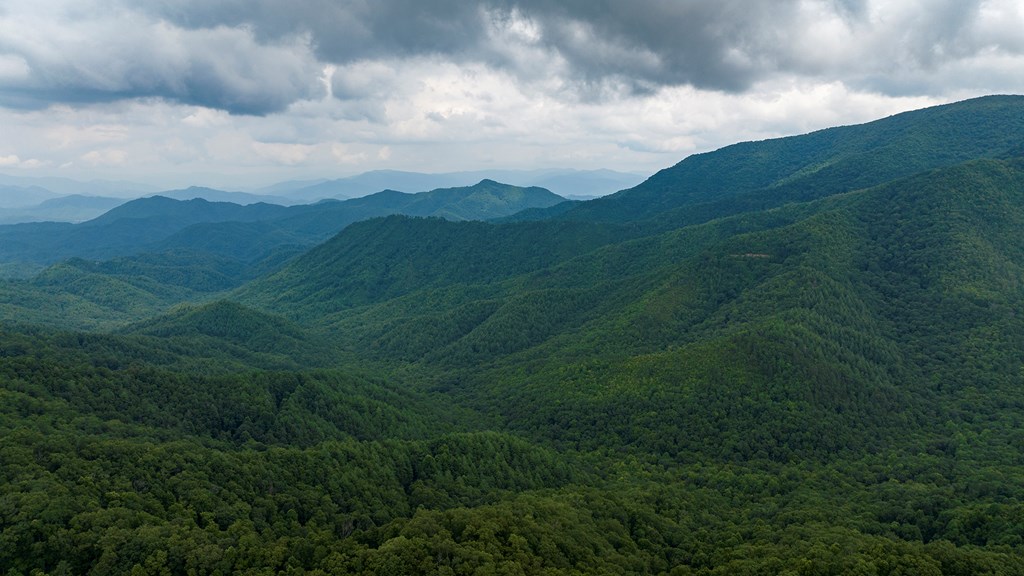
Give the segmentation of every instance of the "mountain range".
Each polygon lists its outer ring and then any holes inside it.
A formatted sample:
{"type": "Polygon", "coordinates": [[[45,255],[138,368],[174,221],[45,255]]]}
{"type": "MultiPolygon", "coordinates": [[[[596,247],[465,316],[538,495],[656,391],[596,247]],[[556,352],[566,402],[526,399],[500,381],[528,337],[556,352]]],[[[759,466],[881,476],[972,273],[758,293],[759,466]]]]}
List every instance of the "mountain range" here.
{"type": "Polygon", "coordinates": [[[499,218],[529,208],[544,208],[565,202],[563,198],[541,188],[521,188],[485,180],[472,186],[441,189],[415,194],[387,191],[344,201],[331,200],[309,205],[284,206],[264,203],[211,202],[201,198],[182,200],[161,196],[153,196],[124,203],[91,220],[77,224],[46,222],[0,226],[0,262],[27,262],[47,264],[70,257],[101,259],[141,253],[174,250],[194,250],[232,256],[243,254],[248,259],[259,258],[287,244],[311,245],[330,237],[352,222],[376,216],[395,214],[436,217],[457,220],[499,218]]]}
{"type": "Polygon", "coordinates": [[[153,186],[123,182],[77,182],[69,179],[13,177],[0,174],[0,224],[49,221],[78,223],[97,217],[107,210],[130,199],[156,195],[179,200],[203,199],[212,202],[229,202],[239,204],[268,203],[288,206],[311,203],[325,199],[347,199],[365,196],[385,190],[393,190],[414,193],[442,188],[466,187],[483,180],[496,180],[524,187],[542,187],[573,200],[586,200],[634,186],[642,180],[643,176],[609,170],[483,170],[433,174],[396,171],[374,171],[339,179],[326,179],[282,182],[250,191],[228,191],[196,186],[181,189],[157,191],[153,186]]]}
{"type": "MultiPolygon", "coordinates": [[[[645,176],[608,170],[485,170],[429,174],[390,170],[372,171],[350,177],[311,183],[288,190],[288,196],[308,201],[329,198],[343,199],[363,196],[381,190],[388,189],[410,192],[440,188],[463,187],[482,180],[496,180],[524,187],[540,187],[548,189],[562,196],[589,199],[632,187],[643,180],[645,176]]],[[[280,184],[266,190],[270,192],[282,188],[280,184]]]]}
{"type": "Polygon", "coordinates": [[[23,573],[225,573],[486,574],[1024,574],[1024,386],[1024,96],[991,96],[793,137],[740,144],[687,158],[629,189],[586,202],[568,202],[548,191],[489,182],[416,194],[386,191],[362,198],[295,206],[151,198],[128,202],[85,224],[24,224],[0,228],[2,260],[26,265],[22,278],[0,282],[0,429],[6,466],[0,480],[0,564],[23,573]]]}

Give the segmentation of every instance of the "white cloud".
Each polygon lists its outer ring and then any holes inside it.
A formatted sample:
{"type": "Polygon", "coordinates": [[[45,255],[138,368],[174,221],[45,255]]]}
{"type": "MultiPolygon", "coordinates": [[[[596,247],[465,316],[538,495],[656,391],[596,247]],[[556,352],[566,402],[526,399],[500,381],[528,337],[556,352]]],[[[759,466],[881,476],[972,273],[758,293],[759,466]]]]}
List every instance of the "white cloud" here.
{"type": "Polygon", "coordinates": [[[262,158],[278,163],[288,165],[293,165],[300,164],[308,160],[310,156],[314,151],[313,146],[299,144],[277,143],[253,142],[252,145],[253,150],[262,158]]]}
{"type": "Polygon", "coordinates": [[[201,128],[219,126],[224,126],[230,123],[229,115],[226,112],[209,108],[199,107],[184,117],[181,121],[185,124],[194,127],[201,128]]]}
{"type": "Polygon", "coordinates": [[[0,167],[7,168],[32,169],[44,168],[48,163],[35,158],[31,158],[22,160],[18,155],[8,155],[4,156],[0,156],[0,167]]]}
{"type": "Polygon", "coordinates": [[[128,158],[128,154],[125,150],[117,149],[105,149],[101,150],[92,150],[82,155],[81,159],[88,164],[95,166],[118,166],[124,164],[128,158]]]}
{"type": "Polygon", "coordinates": [[[30,76],[30,69],[27,61],[22,56],[7,54],[0,54],[0,82],[5,83],[15,83],[24,81],[30,76]]]}
{"type": "Polygon", "coordinates": [[[332,157],[338,164],[345,165],[358,165],[366,162],[368,155],[364,152],[358,152],[352,151],[351,146],[336,143],[331,145],[331,151],[332,157]]]}
{"type": "Polygon", "coordinates": [[[993,92],[1024,93],[1024,5],[1018,0],[913,0],[893,3],[880,0],[782,0],[773,3],[636,0],[632,2],[555,3],[525,0],[432,4],[403,0],[382,0],[372,3],[274,2],[255,0],[243,11],[224,3],[187,0],[164,3],[8,0],[0,14],[0,141],[0,167],[62,166],[66,176],[141,179],[177,186],[196,183],[236,188],[296,177],[328,177],[377,168],[437,171],[485,168],[600,167],[648,172],[670,165],[687,155],[744,140],[767,138],[873,119],[901,111],[993,92]]]}

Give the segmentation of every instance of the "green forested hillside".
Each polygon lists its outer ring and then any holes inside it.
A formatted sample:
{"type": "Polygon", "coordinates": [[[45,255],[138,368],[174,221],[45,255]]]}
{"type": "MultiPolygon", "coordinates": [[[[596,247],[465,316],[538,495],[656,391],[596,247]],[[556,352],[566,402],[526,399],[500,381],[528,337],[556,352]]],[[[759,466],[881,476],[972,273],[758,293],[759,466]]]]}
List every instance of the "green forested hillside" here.
{"type": "Polygon", "coordinates": [[[265,305],[272,309],[287,310],[301,318],[317,318],[350,307],[387,300],[427,287],[457,284],[488,284],[526,272],[543,268],[633,234],[628,228],[618,226],[568,223],[531,223],[504,225],[393,216],[354,224],[329,241],[313,249],[275,274],[248,285],[237,294],[242,301],[265,305]]]}
{"type": "Polygon", "coordinates": [[[2,304],[22,316],[0,329],[0,564],[11,574],[693,574],[918,575],[1024,574],[1024,158],[1019,157],[1024,100],[999,96],[790,139],[744,144],[690,159],[611,200],[489,223],[397,216],[361,221],[301,256],[287,250],[246,272],[231,270],[232,257],[173,256],[59,263],[32,280],[4,283],[2,304]],[[73,320],[80,314],[106,314],[102,323],[73,320]]]}
{"type": "Polygon", "coordinates": [[[440,216],[451,220],[483,219],[504,216],[528,207],[550,206],[564,199],[540,188],[523,188],[485,181],[476,185],[414,194],[386,192],[347,201],[285,207],[260,203],[245,205],[196,199],[180,201],[158,196],[128,202],[93,220],[79,225],[46,223],[0,226],[0,295],[0,319],[32,322],[68,328],[105,329],[122,325],[164,311],[181,302],[204,300],[276,271],[294,257],[353,223],[378,216],[400,213],[440,216]]]}
{"type": "Polygon", "coordinates": [[[863,125],[833,128],[799,136],[756,142],[739,143],[711,153],[692,155],[675,166],[659,172],[637,187],[576,206],[564,218],[613,222],[654,220],[670,227],[691,224],[750,210],[762,209],[872,186],[927,170],[955,164],[977,158],[1001,158],[1024,151],[1024,119],[1020,114],[1024,96],[993,96],[900,114],[863,125]]]}
{"type": "MultiPolygon", "coordinates": [[[[369,242],[341,236],[278,275],[309,282],[283,289],[279,283],[252,285],[282,299],[267,304],[302,319],[322,318],[365,356],[429,365],[460,374],[451,392],[471,398],[488,410],[506,411],[512,424],[526,432],[572,438],[575,446],[634,445],[666,455],[671,450],[784,459],[832,453],[840,449],[875,450],[937,418],[937,392],[951,393],[968,382],[1011,391],[1024,360],[1014,308],[1022,299],[1021,243],[1013,241],[1024,217],[1024,172],[1020,161],[981,161],[921,175],[880,187],[768,213],[734,218],[605,247],[527,274],[501,276],[510,267],[496,258],[480,257],[457,266],[437,266],[438,259],[412,256],[402,268],[402,293],[390,294],[392,275],[376,283],[383,305],[354,307],[375,301],[344,283],[366,275],[348,260],[342,269],[322,254],[347,254],[346,242],[365,247],[369,242]],[[357,301],[341,301],[326,288],[331,277],[340,279],[340,292],[357,301]],[[286,298],[301,289],[320,298],[286,298]],[[490,274],[470,265],[493,262],[490,274]],[[348,314],[323,315],[352,307],[348,314]]],[[[375,266],[400,260],[381,256],[355,260],[375,266]]],[[[452,225],[416,220],[408,228],[452,225]]],[[[378,232],[372,236],[382,242],[399,241],[378,232]]]]}

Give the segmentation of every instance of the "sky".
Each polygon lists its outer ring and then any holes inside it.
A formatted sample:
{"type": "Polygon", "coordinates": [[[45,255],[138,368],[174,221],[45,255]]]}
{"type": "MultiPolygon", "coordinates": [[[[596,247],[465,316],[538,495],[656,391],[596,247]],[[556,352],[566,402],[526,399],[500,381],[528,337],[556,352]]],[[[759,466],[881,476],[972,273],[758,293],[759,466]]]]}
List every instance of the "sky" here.
{"type": "Polygon", "coordinates": [[[436,172],[489,169],[602,168],[649,174],[694,154],[737,142],[804,133],[831,126],[865,122],[899,112],[994,93],[1024,94],[1024,0],[0,0],[0,174],[129,180],[170,187],[195,184],[244,189],[284,180],[338,177],[378,169],[436,172]]]}

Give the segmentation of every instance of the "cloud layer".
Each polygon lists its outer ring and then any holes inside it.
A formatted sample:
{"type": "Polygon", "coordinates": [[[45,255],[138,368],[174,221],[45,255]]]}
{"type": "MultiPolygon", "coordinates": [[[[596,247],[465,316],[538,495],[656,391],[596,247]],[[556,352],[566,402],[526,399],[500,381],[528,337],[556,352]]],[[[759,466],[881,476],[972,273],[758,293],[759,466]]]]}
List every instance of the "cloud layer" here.
{"type": "MultiPolygon", "coordinates": [[[[642,94],[677,85],[734,93],[746,91],[759,82],[782,76],[836,80],[884,94],[927,94],[960,78],[967,86],[999,81],[1008,61],[1018,62],[1024,53],[1024,9],[1015,1],[920,0],[895,3],[863,0],[776,0],[768,3],[745,0],[564,0],[502,0],[422,2],[418,0],[298,0],[125,2],[27,2],[17,0],[0,15],[0,102],[8,106],[41,107],[55,102],[79,103],[151,97],[221,109],[238,114],[267,114],[320,94],[323,66],[339,66],[335,86],[338,97],[349,98],[352,92],[336,89],[360,81],[345,77],[351,65],[431,57],[464,65],[484,65],[529,83],[556,75],[562,82],[553,88],[572,96],[598,99],[623,91],[642,94]],[[977,72],[961,75],[966,67],[977,72]]],[[[364,85],[361,96],[376,91],[364,85]]]]}
{"type": "Polygon", "coordinates": [[[525,165],[542,160],[597,164],[599,155],[618,167],[658,165],[670,158],[737,139],[790,133],[983,93],[1024,91],[1024,6],[1017,0],[715,0],[476,0],[289,0],[112,0],[9,0],[0,6],[0,119],[10,137],[0,137],[0,158],[18,158],[4,166],[116,166],[148,160],[166,169],[193,161],[251,166],[262,162],[292,167],[365,165],[423,169],[465,156],[462,168],[502,162],[525,165]],[[120,127],[114,140],[98,141],[87,135],[103,133],[113,124],[120,127]],[[162,121],[167,138],[155,140],[162,121]]]}

